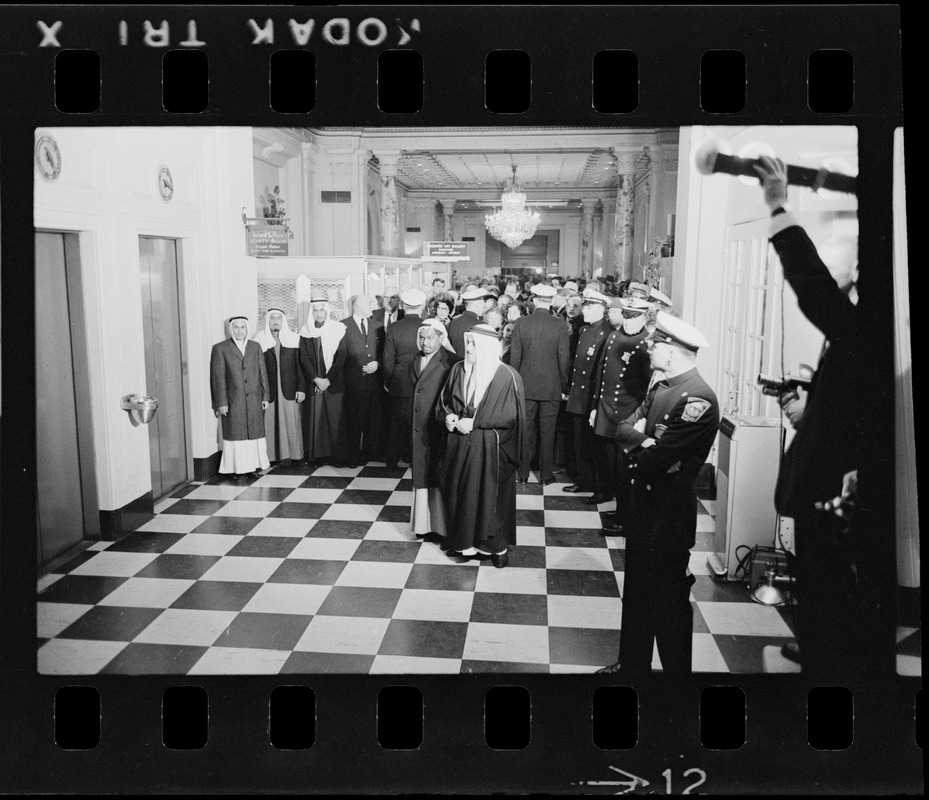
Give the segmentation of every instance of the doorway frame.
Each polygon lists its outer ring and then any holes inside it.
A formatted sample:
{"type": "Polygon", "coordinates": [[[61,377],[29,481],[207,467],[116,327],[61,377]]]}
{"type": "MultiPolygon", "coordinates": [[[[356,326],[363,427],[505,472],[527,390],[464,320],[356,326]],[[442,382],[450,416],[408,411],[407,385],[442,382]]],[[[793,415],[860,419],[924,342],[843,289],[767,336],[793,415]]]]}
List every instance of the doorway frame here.
{"type": "MultiPolygon", "coordinates": [[[[90,339],[87,302],[88,293],[87,276],[93,271],[85,269],[85,265],[94,259],[93,232],[65,226],[46,227],[34,226],[32,235],[47,234],[63,236],[69,331],[70,355],[72,366],[76,421],[82,520],[83,524],[83,542],[100,541],[102,529],[97,476],[97,465],[95,443],[93,381],[91,376],[90,339]]],[[[43,557],[42,570],[51,566],[59,559],[47,559],[43,557]]],[[[37,484],[36,491],[41,491],[37,484]]]]}

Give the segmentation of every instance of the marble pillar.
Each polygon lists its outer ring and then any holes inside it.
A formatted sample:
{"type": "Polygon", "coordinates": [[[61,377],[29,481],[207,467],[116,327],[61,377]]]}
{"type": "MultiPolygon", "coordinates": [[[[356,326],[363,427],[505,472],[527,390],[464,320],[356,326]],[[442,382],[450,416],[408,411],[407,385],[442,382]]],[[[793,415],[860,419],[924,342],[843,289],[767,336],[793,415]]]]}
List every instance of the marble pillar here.
{"type": "Polygon", "coordinates": [[[441,201],[443,221],[443,241],[448,242],[453,241],[453,220],[455,203],[455,199],[444,199],[441,201]]]}
{"type": "Polygon", "coordinates": [[[630,280],[632,276],[633,265],[634,195],[634,173],[622,173],[618,175],[614,235],[614,258],[615,270],[618,281],[630,280]]]}
{"type": "Polygon", "coordinates": [[[581,199],[582,211],[581,256],[581,266],[582,272],[586,278],[590,279],[593,271],[593,241],[594,211],[599,201],[595,199],[581,199]]]}
{"type": "Polygon", "coordinates": [[[380,166],[380,180],[381,184],[380,201],[380,250],[382,255],[396,257],[401,255],[400,211],[399,198],[396,181],[397,166],[400,157],[399,153],[376,153],[380,166]]]}

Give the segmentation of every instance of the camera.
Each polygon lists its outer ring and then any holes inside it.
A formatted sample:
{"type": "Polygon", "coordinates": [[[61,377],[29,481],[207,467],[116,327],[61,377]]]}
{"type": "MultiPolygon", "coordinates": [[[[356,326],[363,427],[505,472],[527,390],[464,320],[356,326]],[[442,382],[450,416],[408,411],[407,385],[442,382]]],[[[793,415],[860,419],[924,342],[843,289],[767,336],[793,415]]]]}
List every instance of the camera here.
{"type": "Polygon", "coordinates": [[[761,388],[763,394],[777,397],[787,392],[793,391],[800,387],[808,389],[812,376],[802,375],[787,375],[780,379],[769,376],[763,374],[759,374],[756,382],[761,388]]]}

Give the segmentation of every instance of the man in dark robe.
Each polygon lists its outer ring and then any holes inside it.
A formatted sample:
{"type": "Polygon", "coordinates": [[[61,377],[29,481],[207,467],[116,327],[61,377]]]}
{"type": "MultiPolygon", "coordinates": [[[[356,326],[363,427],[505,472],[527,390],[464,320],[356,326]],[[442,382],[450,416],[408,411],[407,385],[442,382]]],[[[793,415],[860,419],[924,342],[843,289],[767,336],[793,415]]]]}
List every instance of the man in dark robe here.
{"type": "Polygon", "coordinates": [[[263,350],[270,387],[269,407],[265,410],[265,426],[269,461],[273,463],[281,461],[301,461],[303,457],[303,440],[300,405],[305,399],[305,376],[299,366],[299,335],[290,329],[285,312],[278,308],[269,308],[265,315],[265,327],[255,338],[263,350]]]}
{"type": "Polygon", "coordinates": [[[211,353],[210,370],[212,407],[216,416],[221,419],[222,435],[222,457],[219,473],[243,476],[269,467],[265,435],[264,416],[270,394],[268,377],[260,345],[248,339],[248,319],[242,315],[228,320],[229,338],[213,346],[211,353]]]}
{"type": "Polygon", "coordinates": [[[389,396],[388,407],[390,421],[385,454],[387,468],[395,468],[401,460],[410,464],[411,415],[413,388],[410,378],[409,366],[419,349],[417,334],[421,321],[421,314],[427,298],[421,290],[410,288],[400,293],[405,317],[386,328],[383,361],[384,386],[389,396]]]}
{"type": "Polygon", "coordinates": [[[527,446],[524,393],[521,378],[515,370],[500,361],[501,346],[496,334],[488,325],[477,325],[465,335],[465,360],[451,367],[435,412],[448,431],[445,450],[440,463],[441,490],[446,513],[448,551],[466,556],[489,554],[495,567],[502,568],[508,564],[508,548],[516,542],[516,472],[526,455],[527,446]]]}
{"type": "Polygon", "coordinates": [[[681,678],[692,673],[692,610],[689,591],[696,579],[689,572],[690,548],[694,546],[698,503],[695,489],[697,477],[715,440],[720,418],[717,397],[700,375],[695,366],[697,350],[708,343],[694,327],[663,312],[658,312],[655,329],[649,334],[651,364],[666,376],[631,415],[621,422],[616,435],[617,443],[630,456],[627,467],[633,476],[633,501],[624,532],[626,543],[620,646],[618,662],[597,671],[608,674],[620,672],[633,677],[650,674],[653,651],[656,643],[664,674],[681,678]]]}
{"type": "Polygon", "coordinates": [[[345,343],[345,358],[343,370],[345,390],[343,409],[343,427],[346,455],[350,466],[355,466],[379,459],[384,444],[381,430],[383,417],[382,406],[383,389],[381,363],[384,333],[383,325],[372,313],[372,303],[370,297],[358,294],[350,300],[351,315],[341,321],[346,328],[345,343]]]}
{"type": "Polygon", "coordinates": [[[422,321],[418,331],[419,353],[410,363],[410,378],[414,388],[412,415],[411,467],[414,496],[411,511],[411,528],[416,535],[435,533],[443,537],[446,533],[444,508],[440,488],[439,466],[447,433],[444,424],[435,417],[436,402],[452,362],[453,354],[442,345],[447,335],[444,325],[436,319],[427,319],[422,321]]]}
{"type": "Polygon", "coordinates": [[[318,461],[331,458],[336,466],[344,464],[348,459],[342,427],[343,400],[345,387],[343,369],[345,358],[345,325],[331,318],[327,298],[311,299],[311,316],[301,331],[300,352],[300,365],[304,373],[308,396],[304,403],[305,410],[304,425],[305,452],[307,461],[318,461]]]}

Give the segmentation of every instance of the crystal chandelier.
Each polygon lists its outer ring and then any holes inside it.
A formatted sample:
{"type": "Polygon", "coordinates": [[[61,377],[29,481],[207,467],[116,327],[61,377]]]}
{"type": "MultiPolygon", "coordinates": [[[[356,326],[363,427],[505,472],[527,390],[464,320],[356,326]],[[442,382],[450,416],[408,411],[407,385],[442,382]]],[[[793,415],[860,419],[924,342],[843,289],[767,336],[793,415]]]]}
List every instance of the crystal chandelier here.
{"type": "Polygon", "coordinates": [[[502,207],[492,214],[485,215],[485,225],[490,235],[512,248],[516,248],[523,242],[533,236],[540,222],[540,213],[530,211],[525,207],[526,197],[516,179],[516,168],[515,163],[512,167],[513,177],[505,187],[501,197],[502,207]]]}

